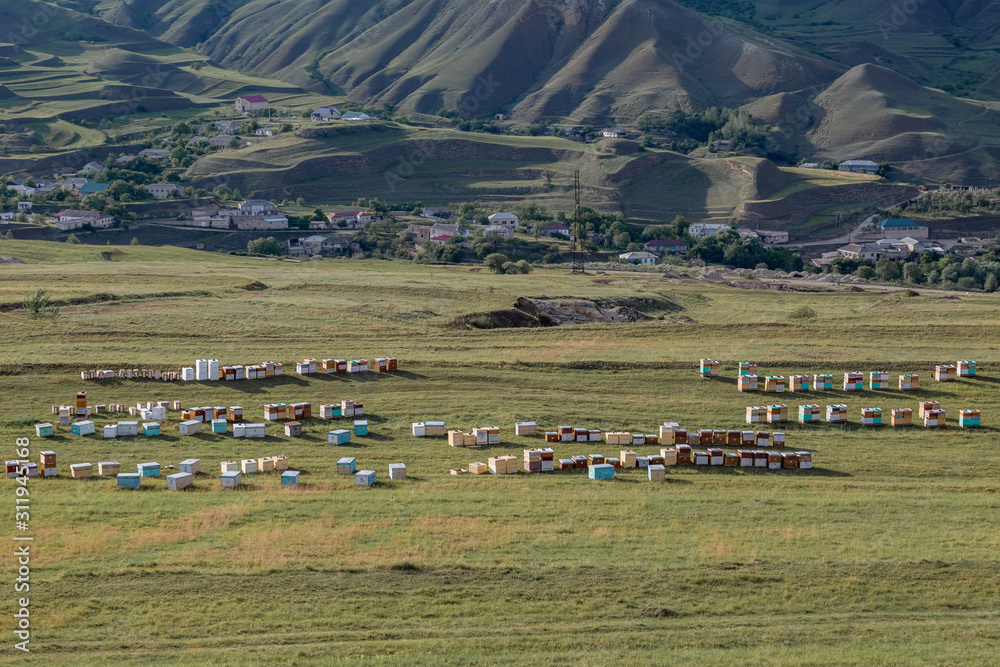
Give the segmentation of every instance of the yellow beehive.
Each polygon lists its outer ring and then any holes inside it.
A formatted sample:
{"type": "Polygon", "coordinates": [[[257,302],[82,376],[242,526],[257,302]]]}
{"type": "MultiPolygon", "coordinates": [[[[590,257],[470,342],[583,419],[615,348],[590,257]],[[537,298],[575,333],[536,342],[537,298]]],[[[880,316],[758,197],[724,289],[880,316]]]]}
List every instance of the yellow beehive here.
{"type": "Polygon", "coordinates": [[[893,408],[891,411],[891,426],[907,426],[912,425],[912,409],[908,408],[893,408]]]}
{"type": "Polygon", "coordinates": [[[275,463],[273,458],[269,457],[263,457],[258,459],[258,472],[273,472],[275,469],[275,463]]]}
{"type": "Polygon", "coordinates": [[[274,465],[274,470],[279,471],[287,470],[289,466],[288,457],[283,455],[279,455],[272,458],[274,465]]]}
{"type": "Polygon", "coordinates": [[[621,450],[619,457],[622,467],[627,468],[632,468],[636,467],[636,459],[637,455],[635,451],[629,450],[621,450]]]}
{"type": "Polygon", "coordinates": [[[469,463],[468,470],[469,472],[475,474],[481,474],[489,472],[489,467],[484,463],[479,462],[469,463]]]}
{"type": "MultiPolygon", "coordinates": [[[[449,445],[455,447],[459,447],[464,446],[465,442],[464,437],[465,434],[459,430],[450,430],[448,433],[448,441],[449,445]]],[[[475,440],[473,435],[473,444],[475,440]]]]}

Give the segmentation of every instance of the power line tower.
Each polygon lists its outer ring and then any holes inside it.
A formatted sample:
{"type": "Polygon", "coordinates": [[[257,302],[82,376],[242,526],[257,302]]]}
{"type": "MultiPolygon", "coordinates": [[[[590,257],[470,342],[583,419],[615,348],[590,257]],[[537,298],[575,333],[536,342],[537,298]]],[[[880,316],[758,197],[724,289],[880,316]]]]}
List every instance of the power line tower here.
{"type": "Polygon", "coordinates": [[[584,268],[583,263],[579,256],[580,243],[579,238],[582,228],[580,193],[580,173],[577,169],[574,174],[575,210],[574,214],[573,229],[571,230],[572,252],[572,256],[571,273],[575,274],[580,273],[584,273],[584,268]]]}

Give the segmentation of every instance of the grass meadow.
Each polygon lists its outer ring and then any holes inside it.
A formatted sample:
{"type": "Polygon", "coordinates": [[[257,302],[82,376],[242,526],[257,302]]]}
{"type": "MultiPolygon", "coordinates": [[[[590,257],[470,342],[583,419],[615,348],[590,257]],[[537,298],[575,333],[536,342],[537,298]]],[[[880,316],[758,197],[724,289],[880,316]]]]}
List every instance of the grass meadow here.
{"type": "MultiPolygon", "coordinates": [[[[747,290],[640,275],[572,275],[549,270],[515,277],[387,261],[265,261],[177,249],[124,246],[107,262],[98,248],[4,240],[1,254],[23,257],[29,264],[0,266],[0,439],[12,459],[15,437],[31,436],[32,461],[43,448],[58,452],[60,478],[32,480],[32,660],[78,664],[427,664],[986,664],[995,662],[1000,594],[998,496],[997,296],[930,292],[912,297],[878,291],[792,292],[747,290]],[[814,470],[790,471],[696,467],[669,468],[666,483],[649,483],[639,470],[620,470],[613,482],[592,482],[581,472],[451,476],[448,470],[541,444],[543,439],[513,436],[514,420],[651,433],[666,419],[689,429],[741,427],[745,407],[779,400],[795,412],[798,403],[847,403],[852,424],[784,424],[790,448],[814,452],[814,470]],[[306,419],[302,438],[287,438],[275,423],[261,442],[218,435],[178,436],[179,413],[170,411],[160,438],[75,437],[63,428],[51,440],[33,438],[31,423],[52,420],[51,404],[71,404],[78,389],[93,403],[180,400],[185,406],[242,405],[248,418],[261,422],[265,402],[364,400],[371,435],[340,447],[326,444],[325,432],[346,422],[306,419]],[[458,330],[447,325],[459,315],[508,307],[519,296],[610,298],[653,294],[683,306],[666,319],[530,329],[458,330]],[[739,394],[735,381],[738,360],[758,361],[761,375],[881,370],[920,373],[919,392],[739,394]],[[230,363],[285,362],[285,378],[234,382],[80,381],[80,369],[134,367],[176,369],[204,356],[230,363]],[[70,480],[69,464],[118,460],[126,473],[148,460],[168,467],[193,456],[204,463],[193,489],[168,493],[162,477],[133,492],[117,491],[113,479],[70,480]],[[282,454],[303,474],[300,487],[283,490],[276,475],[250,475],[238,491],[219,488],[219,461],[282,454]],[[945,430],[860,426],[861,407],[916,407],[918,400],[939,400],[950,416],[945,430]],[[370,358],[398,356],[400,372],[362,376],[294,375],[294,361],[303,357],[370,358]],[[411,421],[446,420],[449,428],[500,425],[503,444],[476,449],[450,448],[444,438],[412,438],[411,421]],[[932,381],[934,362],[978,359],[982,376],[949,384],[932,381]],[[62,306],[54,319],[30,320],[15,304],[41,286],[62,306]],[[377,470],[377,487],[363,490],[335,471],[339,456],[357,456],[358,468],[377,470]],[[959,408],[980,408],[985,426],[976,432],[956,428],[959,408]],[[698,378],[698,358],[722,360],[722,378],[698,378]],[[408,480],[388,481],[388,463],[406,462],[408,480]],[[788,317],[802,305],[817,311],[812,321],[788,317]]],[[[617,456],[621,447],[598,443],[555,443],[556,457],[594,453],[617,456]]],[[[2,614],[14,613],[13,592],[0,599],[2,614]]],[[[14,481],[1,480],[0,487],[13,506],[14,481]]]]}

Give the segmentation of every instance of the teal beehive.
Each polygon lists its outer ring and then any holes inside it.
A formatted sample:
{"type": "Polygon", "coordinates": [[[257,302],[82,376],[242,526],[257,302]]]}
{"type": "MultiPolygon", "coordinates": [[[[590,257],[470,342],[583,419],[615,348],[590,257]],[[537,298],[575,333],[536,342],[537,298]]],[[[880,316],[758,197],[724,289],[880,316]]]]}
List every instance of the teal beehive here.
{"type": "Polygon", "coordinates": [[[588,466],[588,475],[590,479],[597,480],[610,480],[614,478],[614,465],[606,464],[594,464],[588,466]]]}
{"type": "Polygon", "coordinates": [[[117,476],[117,487],[120,489],[139,489],[141,482],[141,475],[138,473],[119,473],[117,476]]]}

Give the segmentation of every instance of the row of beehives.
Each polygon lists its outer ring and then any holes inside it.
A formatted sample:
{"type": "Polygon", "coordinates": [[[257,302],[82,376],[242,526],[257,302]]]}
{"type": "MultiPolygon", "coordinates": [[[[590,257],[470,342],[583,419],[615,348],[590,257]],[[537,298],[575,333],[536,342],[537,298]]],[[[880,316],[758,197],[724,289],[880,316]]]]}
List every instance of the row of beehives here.
{"type": "MultiPolygon", "coordinates": [[[[977,362],[972,360],[961,360],[953,364],[935,364],[934,374],[937,381],[954,381],[957,377],[975,377],[977,372],[977,362]]],[[[699,359],[699,372],[702,377],[719,377],[720,362],[709,359],[699,359]]],[[[738,373],[739,377],[757,377],[758,364],[752,362],[740,361],[738,365],[738,373]]],[[[833,386],[819,387],[820,379],[830,378],[832,385],[832,375],[813,375],[817,389],[831,389],[833,386]]],[[[885,379],[886,386],[876,388],[887,389],[888,378],[885,379]]],[[[847,375],[845,372],[845,390],[847,390],[847,375]]],[[[861,376],[861,373],[854,373],[849,375],[861,376]]],[[[792,376],[796,378],[805,378],[808,376],[792,376]]],[[[857,377],[857,382],[861,382],[861,378],[857,377]]],[[[878,375],[887,375],[882,372],[878,375]]],[[[803,391],[808,389],[797,389],[803,391]]]]}
{"type": "MultiPolygon", "coordinates": [[[[580,455],[555,460],[553,450],[546,448],[524,450],[522,470],[529,473],[587,468],[591,479],[613,479],[615,469],[628,468],[647,468],[650,481],[663,481],[665,468],[669,466],[700,465],[778,469],[811,469],[813,460],[812,453],[807,451],[791,452],[781,452],[762,450],[738,450],[734,453],[727,453],[717,448],[709,448],[705,451],[694,451],[690,445],[679,445],[675,448],[662,448],[658,454],[642,456],[631,450],[622,450],[618,457],[606,457],[600,454],[580,455]]],[[[488,463],[476,462],[470,463],[467,471],[461,468],[452,470],[451,474],[513,474],[519,472],[517,457],[509,455],[488,458],[488,463]]]]}
{"type": "MultiPolygon", "coordinates": [[[[203,426],[209,426],[207,432],[222,434],[229,433],[229,424],[225,418],[203,420],[194,419],[182,421],[178,424],[179,435],[192,436],[203,432],[203,426]]],[[[120,421],[115,424],[107,424],[103,426],[103,437],[108,438],[135,436],[140,434],[140,421],[120,421]]],[[[266,437],[266,423],[233,422],[232,427],[233,437],[258,438],[266,437]]],[[[91,419],[70,423],[71,433],[78,436],[90,435],[96,433],[96,425],[91,419]]],[[[344,429],[328,431],[328,441],[332,444],[345,444],[350,442],[350,432],[344,429]]],[[[142,422],[141,427],[141,434],[148,437],[161,436],[161,425],[157,422],[142,422]]],[[[302,422],[291,421],[284,424],[285,436],[298,437],[302,435],[302,422]]],[[[35,424],[36,437],[50,437],[54,435],[54,426],[50,423],[35,424]]],[[[354,434],[360,436],[368,436],[368,420],[354,420],[354,434]]]]}
{"type": "MultiPolygon", "coordinates": [[[[808,375],[792,375],[787,379],[783,376],[764,376],[763,392],[770,393],[817,391],[833,390],[833,376],[829,374],[814,374],[811,379],[808,375]]],[[[860,391],[864,389],[864,374],[857,372],[845,372],[842,386],[844,391],[860,391]]],[[[737,387],[740,392],[752,392],[760,390],[760,377],[752,374],[738,376],[737,387]]],[[[869,372],[869,389],[874,390],[889,390],[889,374],[877,371],[869,372]]],[[[915,374],[901,374],[898,378],[899,391],[914,391],[919,389],[919,376],[915,374]]]]}
{"type": "Polygon", "coordinates": [[[156,369],[144,369],[136,368],[130,369],[120,368],[117,373],[113,370],[81,370],[81,379],[86,380],[95,380],[113,379],[117,376],[120,379],[148,379],[166,381],[176,381],[181,379],[181,372],[156,369]]]}
{"type": "MultiPolygon", "coordinates": [[[[788,421],[788,406],[783,404],[766,406],[747,406],[746,419],[747,423],[780,423],[788,421]]],[[[924,427],[939,427],[945,425],[946,412],[941,409],[939,401],[921,401],[918,405],[918,417],[924,421],[924,427]]],[[[821,419],[821,407],[817,404],[798,405],[798,420],[803,423],[818,423],[821,419]]],[[[829,423],[844,423],[848,421],[848,407],[844,404],[826,405],[825,421],[829,423]]],[[[861,424],[866,425],[883,425],[883,409],[878,407],[861,407],[861,424]]],[[[912,408],[891,408],[890,413],[891,426],[912,426],[912,408]]],[[[963,428],[977,427],[981,425],[981,413],[978,409],[959,410],[959,426],[963,428]]]]}
{"type": "Polygon", "coordinates": [[[186,381],[226,381],[263,379],[283,376],[283,363],[267,361],[254,365],[240,365],[224,366],[216,359],[197,359],[194,367],[182,367],[180,374],[180,379],[186,381]]]}
{"type": "MultiPolygon", "coordinates": [[[[296,362],[296,372],[303,375],[320,373],[329,374],[348,374],[369,372],[370,367],[367,359],[350,360],[340,359],[326,359],[318,360],[314,358],[306,358],[300,362],[296,362]]],[[[383,358],[379,357],[374,360],[373,370],[380,372],[394,371],[398,370],[398,360],[394,357],[383,358]]]]}
{"type": "MultiPolygon", "coordinates": [[[[355,479],[355,486],[369,487],[374,486],[376,479],[376,472],[371,470],[356,470],[356,457],[341,457],[337,463],[337,473],[343,475],[353,475],[355,479]]],[[[388,466],[390,480],[406,480],[406,466],[402,463],[393,463],[388,466]]]]}

